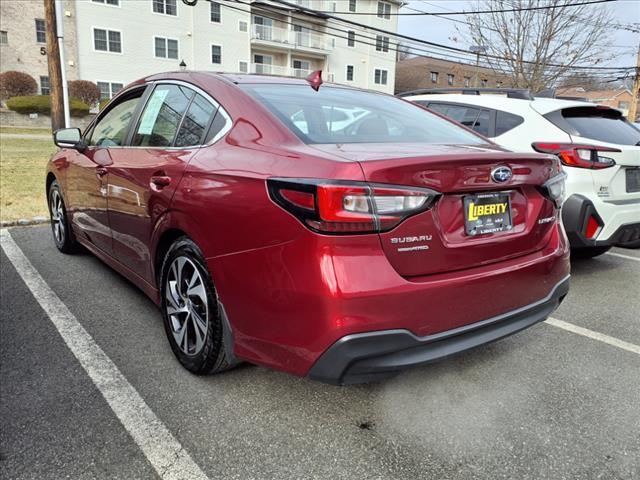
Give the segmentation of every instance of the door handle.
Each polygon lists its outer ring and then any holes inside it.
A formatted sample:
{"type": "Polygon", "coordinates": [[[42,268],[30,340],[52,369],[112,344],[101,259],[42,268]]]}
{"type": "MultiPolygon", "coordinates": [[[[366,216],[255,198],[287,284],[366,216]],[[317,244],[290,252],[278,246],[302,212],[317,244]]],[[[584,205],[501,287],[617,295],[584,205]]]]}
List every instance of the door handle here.
{"type": "Polygon", "coordinates": [[[157,176],[152,176],[150,182],[152,186],[160,189],[167,186],[171,183],[172,179],[168,176],[159,175],[157,176]]]}
{"type": "Polygon", "coordinates": [[[107,169],[102,167],[98,167],[97,169],[96,167],[96,175],[101,178],[102,177],[108,173],[108,171],[107,169]]]}

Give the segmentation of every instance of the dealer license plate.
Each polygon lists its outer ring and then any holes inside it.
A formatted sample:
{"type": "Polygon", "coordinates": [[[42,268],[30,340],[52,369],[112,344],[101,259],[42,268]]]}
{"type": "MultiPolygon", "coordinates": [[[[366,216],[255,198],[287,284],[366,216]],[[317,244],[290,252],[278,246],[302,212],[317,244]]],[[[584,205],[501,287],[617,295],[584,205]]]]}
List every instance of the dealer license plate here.
{"type": "Polygon", "coordinates": [[[498,193],[485,193],[463,196],[465,227],[466,234],[472,236],[507,231],[512,229],[512,218],[509,192],[502,192],[498,193]]]}

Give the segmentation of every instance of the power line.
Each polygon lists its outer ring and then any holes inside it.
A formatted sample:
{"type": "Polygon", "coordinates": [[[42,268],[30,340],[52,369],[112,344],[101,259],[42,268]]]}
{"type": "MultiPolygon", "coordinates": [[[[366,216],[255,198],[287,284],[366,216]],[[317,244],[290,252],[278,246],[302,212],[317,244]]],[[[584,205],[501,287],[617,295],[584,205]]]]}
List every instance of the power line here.
{"type": "MultiPolygon", "coordinates": [[[[467,51],[451,47],[441,46],[434,47],[430,50],[423,47],[418,47],[410,46],[412,53],[416,56],[426,58],[439,58],[434,55],[438,55],[459,63],[459,60],[464,60],[468,62],[476,61],[472,58],[476,55],[467,51]],[[432,50],[434,48],[443,48],[446,50],[454,50],[462,53],[468,57],[462,57],[453,53],[446,53],[432,50]],[[415,52],[422,52],[427,54],[422,55],[415,52]]],[[[337,31],[344,35],[339,35],[335,33],[329,33],[334,37],[346,40],[350,40],[349,33],[353,31],[355,40],[356,30],[345,30],[328,25],[325,28],[337,31]]],[[[365,45],[378,47],[378,37],[371,37],[358,32],[357,34],[360,39],[358,42],[365,45]],[[364,41],[369,39],[371,42],[364,41]]],[[[269,10],[268,6],[261,6],[261,13],[263,17],[289,25],[295,25],[297,23],[266,15],[262,13],[269,10]]],[[[496,73],[500,73],[490,64],[483,59],[482,67],[486,69],[491,69],[496,73]]],[[[327,34],[328,32],[307,25],[306,28],[314,32],[322,34],[327,34]]],[[[252,7],[251,3],[247,1],[237,0],[225,0],[241,4],[245,6],[252,7]]],[[[227,4],[223,4],[227,7],[245,13],[252,13],[251,11],[242,9],[227,4]]],[[[389,45],[387,49],[393,51],[404,51],[399,47],[394,47],[389,45]]],[[[614,74],[626,71],[622,69],[615,69],[608,73],[614,74]]],[[[584,67],[579,71],[590,71],[591,67],[584,67]]],[[[506,64],[507,60],[499,59],[502,63],[506,64]]],[[[464,64],[474,67],[471,63],[464,64]]],[[[345,49],[350,50],[351,46],[345,49]]],[[[573,66],[568,69],[572,70],[573,66]]],[[[214,0],[206,0],[210,2],[214,0]]],[[[597,69],[599,67],[592,67],[597,69]]]]}
{"type": "MultiPolygon", "coordinates": [[[[489,10],[467,11],[450,12],[446,15],[466,15],[464,16],[480,14],[507,13],[512,12],[530,11],[545,10],[568,7],[573,7],[613,2],[619,0],[589,0],[580,2],[531,7],[503,9],[489,10]]],[[[396,16],[440,16],[440,13],[428,12],[424,12],[405,12],[385,13],[385,15],[396,16]]],[[[339,11],[341,12],[318,11],[321,13],[331,13],[355,15],[378,15],[377,13],[365,12],[361,12],[339,11]]]]}
{"type": "MultiPolygon", "coordinates": [[[[393,32],[376,27],[367,25],[318,11],[282,0],[271,0],[274,2],[305,13],[327,19],[331,19],[340,22],[381,33],[398,38],[400,38],[417,43],[441,48],[466,54],[470,54],[467,50],[440,44],[398,33],[393,32]]],[[[634,69],[637,67],[593,67],[574,65],[569,67],[561,64],[547,64],[548,67],[595,70],[627,70],[634,69]]],[[[487,58],[492,58],[504,61],[504,58],[494,55],[483,53],[482,55],[487,58]]],[[[522,59],[519,63],[532,64],[539,64],[536,62],[522,59]]]]}

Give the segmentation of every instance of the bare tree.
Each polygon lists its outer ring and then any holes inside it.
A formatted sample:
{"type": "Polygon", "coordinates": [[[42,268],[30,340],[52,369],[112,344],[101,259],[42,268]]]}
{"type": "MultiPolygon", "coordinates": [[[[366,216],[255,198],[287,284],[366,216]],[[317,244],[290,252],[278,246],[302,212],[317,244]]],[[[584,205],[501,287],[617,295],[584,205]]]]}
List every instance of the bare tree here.
{"type": "Polygon", "coordinates": [[[397,46],[397,61],[401,61],[407,59],[411,57],[411,47],[403,42],[399,42],[397,46]]]}
{"type": "Polygon", "coordinates": [[[538,91],[555,85],[576,71],[575,66],[596,66],[610,59],[611,51],[606,45],[613,19],[608,9],[599,5],[588,5],[566,6],[567,0],[483,0],[475,4],[476,11],[491,10],[495,13],[471,14],[467,16],[468,28],[459,29],[460,36],[472,45],[484,47],[486,52],[481,60],[495,71],[511,77],[513,86],[538,91]],[[547,9],[525,10],[533,7],[552,7],[547,9]],[[497,11],[511,9],[516,11],[497,11]]]}

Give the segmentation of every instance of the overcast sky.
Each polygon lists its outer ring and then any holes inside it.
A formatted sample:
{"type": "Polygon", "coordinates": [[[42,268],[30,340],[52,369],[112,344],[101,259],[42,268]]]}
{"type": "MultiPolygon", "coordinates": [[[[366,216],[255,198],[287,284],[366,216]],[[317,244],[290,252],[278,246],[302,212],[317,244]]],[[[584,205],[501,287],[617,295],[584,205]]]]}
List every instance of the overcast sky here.
{"type": "MultiPolygon", "coordinates": [[[[450,37],[459,36],[456,31],[455,26],[460,24],[441,18],[430,16],[400,16],[399,21],[398,32],[407,35],[438,43],[452,45],[462,48],[468,48],[467,45],[451,43],[450,37]]],[[[622,30],[611,31],[611,36],[603,40],[607,44],[611,44],[617,57],[606,66],[634,66],[640,40],[640,34],[622,30]]],[[[409,0],[408,6],[419,10],[431,12],[462,11],[468,10],[478,2],[470,0],[409,0]]],[[[619,22],[626,24],[633,23],[640,24],[640,0],[618,0],[608,4],[592,6],[588,8],[608,8],[619,22]]],[[[456,16],[459,20],[464,20],[465,16],[456,16]]],[[[400,12],[411,12],[405,8],[400,12]]]]}

